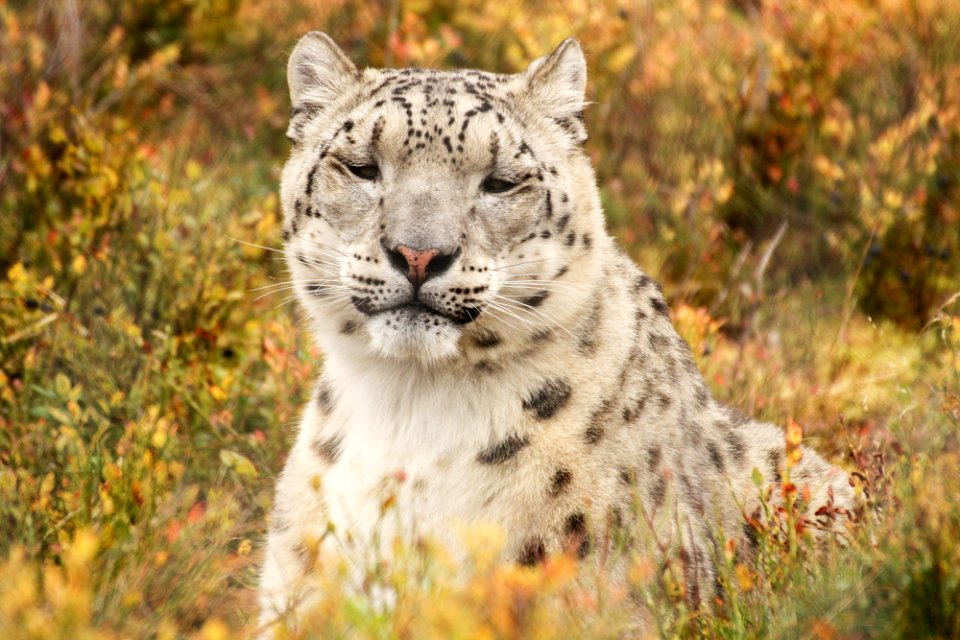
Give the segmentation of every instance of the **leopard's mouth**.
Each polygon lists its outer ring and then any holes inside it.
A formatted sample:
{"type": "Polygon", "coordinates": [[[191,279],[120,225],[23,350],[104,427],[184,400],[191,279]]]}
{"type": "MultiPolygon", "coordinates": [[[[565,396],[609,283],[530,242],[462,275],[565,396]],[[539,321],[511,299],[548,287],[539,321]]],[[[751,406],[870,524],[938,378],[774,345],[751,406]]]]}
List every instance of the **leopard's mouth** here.
{"type": "Polygon", "coordinates": [[[481,307],[459,307],[456,313],[450,313],[437,309],[422,301],[418,300],[408,301],[384,308],[376,309],[371,308],[368,301],[353,298],[352,302],[359,312],[372,317],[391,312],[397,313],[412,320],[422,317],[438,316],[458,325],[465,325],[475,320],[483,312],[481,307]]]}

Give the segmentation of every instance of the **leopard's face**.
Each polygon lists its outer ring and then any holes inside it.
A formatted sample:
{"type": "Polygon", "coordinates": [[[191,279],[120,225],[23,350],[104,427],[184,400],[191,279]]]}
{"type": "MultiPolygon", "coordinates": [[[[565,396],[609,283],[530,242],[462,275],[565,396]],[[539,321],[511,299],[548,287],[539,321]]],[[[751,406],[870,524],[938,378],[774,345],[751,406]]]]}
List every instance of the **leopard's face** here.
{"type": "Polygon", "coordinates": [[[548,304],[563,304],[564,295],[577,287],[561,285],[576,251],[589,249],[589,234],[579,232],[572,171],[583,169],[581,109],[584,74],[582,55],[573,41],[517,77],[474,71],[374,70],[357,71],[325,36],[309,34],[291,56],[289,75],[294,108],[289,134],[294,146],[283,173],[281,192],[286,217],[285,238],[288,259],[301,303],[317,324],[330,323],[382,356],[435,362],[456,356],[467,336],[482,340],[512,332],[532,333],[551,323],[548,304]],[[552,109],[542,103],[551,96],[561,102],[552,109]]]}

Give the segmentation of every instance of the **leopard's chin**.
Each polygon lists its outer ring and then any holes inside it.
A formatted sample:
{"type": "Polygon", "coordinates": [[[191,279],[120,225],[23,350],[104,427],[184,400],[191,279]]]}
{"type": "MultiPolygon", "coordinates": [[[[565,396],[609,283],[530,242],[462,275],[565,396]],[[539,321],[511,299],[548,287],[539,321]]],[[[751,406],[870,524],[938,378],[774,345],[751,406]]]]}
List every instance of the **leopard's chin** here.
{"type": "Polygon", "coordinates": [[[459,352],[458,345],[462,331],[460,323],[419,304],[407,304],[367,317],[367,331],[371,338],[371,347],[380,356],[391,359],[415,360],[428,365],[437,364],[454,358],[459,352]]]}

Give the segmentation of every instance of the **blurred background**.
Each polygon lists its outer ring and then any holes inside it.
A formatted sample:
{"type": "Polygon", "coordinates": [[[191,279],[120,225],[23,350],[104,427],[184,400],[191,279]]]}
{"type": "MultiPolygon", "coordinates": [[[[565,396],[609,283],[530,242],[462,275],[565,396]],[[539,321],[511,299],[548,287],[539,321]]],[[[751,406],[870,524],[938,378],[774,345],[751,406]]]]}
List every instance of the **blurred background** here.
{"type": "MultiPolygon", "coordinates": [[[[275,475],[280,469],[302,401],[322,361],[298,326],[279,256],[278,177],[287,151],[285,61],[299,36],[312,28],[327,31],[359,65],[465,67],[515,73],[572,34],[584,47],[590,71],[587,150],[596,167],[610,230],[647,271],[663,282],[677,323],[718,397],[779,424],[795,418],[815,445],[858,474],[878,513],[902,497],[890,468],[901,463],[904,477],[937,478],[940,496],[955,496],[960,349],[960,4],[955,0],[596,0],[539,1],[433,0],[351,2],[334,0],[0,0],[0,574],[0,636],[216,635],[251,629],[251,588],[275,475]]],[[[937,593],[888,601],[867,588],[848,608],[854,628],[868,611],[891,610],[887,623],[933,624],[933,635],[960,636],[960,586],[937,573],[944,557],[960,563],[956,541],[926,556],[907,545],[862,551],[860,568],[889,565],[891,558],[927,558],[928,564],[897,567],[937,593]]],[[[960,539],[957,505],[910,498],[913,508],[937,514],[935,530],[960,539]]],[[[892,532],[890,544],[908,545],[904,522],[881,520],[874,531],[892,532]]],[[[680,633],[689,631],[687,618],[666,616],[680,633]]],[[[799,581],[794,587],[816,593],[822,584],[799,581]]],[[[348,623],[359,605],[335,610],[348,623]]],[[[747,630],[780,628],[768,619],[747,630]]]]}

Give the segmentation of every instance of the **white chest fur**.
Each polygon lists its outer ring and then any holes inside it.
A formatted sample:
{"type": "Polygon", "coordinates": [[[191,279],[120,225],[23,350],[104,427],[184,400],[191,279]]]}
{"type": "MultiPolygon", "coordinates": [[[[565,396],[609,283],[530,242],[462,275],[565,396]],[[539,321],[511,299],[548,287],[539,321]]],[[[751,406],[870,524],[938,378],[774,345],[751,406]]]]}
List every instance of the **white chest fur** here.
{"type": "Polygon", "coordinates": [[[468,371],[424,371],[408,364],[360,358],[338,361],[334,353],[326,366],[330,400],[327,415],[313,403],[307,410],[294,455],[304,473],[317,473],[316,443],[337,439],[337,462],[322,470],[321,490],[327,516],[338,530],[348,530],[369,542],[376,533],[382,541],[399,532],[406,538],[424,534],[449,538],[455,534],[459,522],[492,521],[508,529],[524,526],[513,512],[499,509],[499,505],[523,503],[525,487],[522,482],[505,483],[501,473],[494,474],[475,462],[478,451],[505,438],[523,418],[516,387],[527,373],[521,369],[497,376],[481,376],[468,371]],[[387,504],[392,505],[389,515],[384,511],[387,504]]]}

